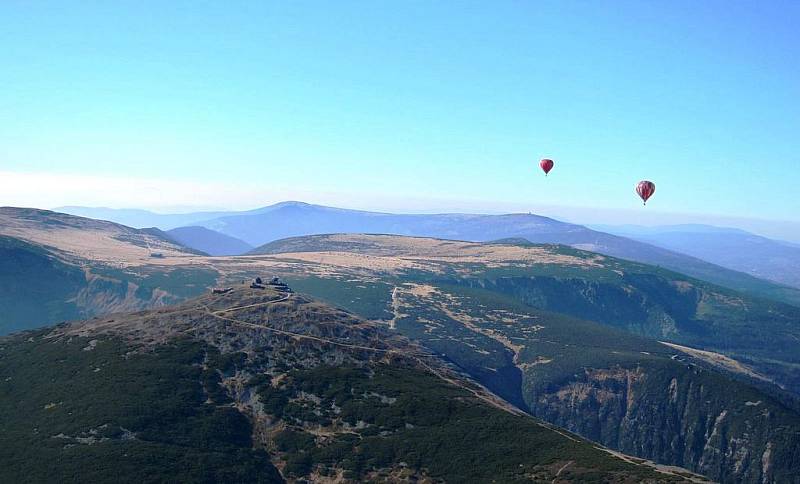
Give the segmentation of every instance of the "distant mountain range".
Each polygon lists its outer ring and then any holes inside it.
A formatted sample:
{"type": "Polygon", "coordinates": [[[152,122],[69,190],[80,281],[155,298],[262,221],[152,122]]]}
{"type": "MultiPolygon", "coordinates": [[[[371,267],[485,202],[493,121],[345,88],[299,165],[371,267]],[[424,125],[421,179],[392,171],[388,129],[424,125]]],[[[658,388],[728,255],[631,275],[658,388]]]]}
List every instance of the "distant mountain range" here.
{"type": "Polygon", "coordinates": [[[738,229],[694,224],[647,227],[627,225],[617,226],[593,226],[599,230],[637,240],[702,259],[727,268],[795,287],[800,287],[800,246],[787,242],[773,240],[738,229]]]}
{"type": "MultiPolygon", "coordinates": [[[[521,238],[534,243],[556,243],[663,267],[727,287],[752,294],[800,305],[800,289],[769,282],[755,276],[720,266],[702,259],[644,241],[604,232],[532,214],[485,215],[465,214],[393,214],[334,208],[298,202],[285,202],[258,209],[244,212],[201,212],[192,214],[162,215],[139,211],[62,207],[66,212],[94,218],[105,218],[122,223],[134,214],[139,222],[166,229],[179,222],[207,228],[256,247],[285,238],[308,235],[332,233],[376,233],[428,237],[481,242],[512,238],[521,238]]],[[[207,252],[212,251],[221,253],[219,248],[193,246],[187,243],[190,247],[207,252]]]]}
{"type": "Polygon", "coordinates": [[[248,252],[254,247],[236,238],[199,226],[190,226],[186,227],[181,227],[169,230],[165,233],[171,238],[182,245],[198,250],[213,256],[239,255],[248,252]]]}

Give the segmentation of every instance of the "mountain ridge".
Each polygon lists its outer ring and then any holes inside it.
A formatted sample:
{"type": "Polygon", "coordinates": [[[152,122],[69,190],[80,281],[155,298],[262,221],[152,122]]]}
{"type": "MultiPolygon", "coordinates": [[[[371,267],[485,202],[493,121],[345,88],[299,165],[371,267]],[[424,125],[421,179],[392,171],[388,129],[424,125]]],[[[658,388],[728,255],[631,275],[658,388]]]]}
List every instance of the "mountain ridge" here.
{"type": "MultiPolygon", "coordinates": [[[[547,217],[524,213],[499,215],[447,214],[421,215],[393,214],[336,209],[301,203],[273,205],[269,211],[251,215],[229,216],[203,222],[203,226],[241,239],[257,247],[260,241],[268,242],[290,237],[326,233],[377,233],[483,242],[499,239],[520,237],[534,243],[561,243],[613,256],[664,267],[741,291],[747,291],[800,305],[800,290],[715,265],[700,259],[645,243],[589,229],[583,226],[563,222],[547,217]]],[[[257,248],[250,253],[259,253],[257,248]]]]}
{"type": "Polygon", "coordinates": [[[484,242],[500,239],[523,238],[534,243],[561,243],[618,257],[664,267],[737,290],[800,305],[800,289],[713,264],[704,260],[644,242],[591,229],[585,226],[563,222],[544,216],[523,213],[498,215],[453,213],[429,214],[398,214],[336,208],[290,200],[243,212],[200,212],[188,225],[200,226],[236,238],[256,247],[284,238],[325,233],[379,233],[484,242]]]}
{"type": "Polygon", "coordinates": [[[383,334],[381,329],[354,316],[297,295],[238,286],[226,294],[204,296],[175,307],[129,315],[121,314],[0,339],[0,422],[6,430],[0,436],[0,456],[9,464],[0,470],[3,479],[35,478],[68,479],[75,464],[94,482],[134,482],[138,479],[192,481],[203,478],[218,481],[255,482],[393,482],[410,480],[464,482],[512,482],[598,479],[612,483],[705,481],[685,470],[664,468],[613,453],[518,412],[429,356],[425,363],[415,362],[417,350],[403,339],[383,334]],[[21,403],[33,409],[21,417],[14,412],[21,403]],[[474,454],[487,457],[476,463],[474,454]]]}

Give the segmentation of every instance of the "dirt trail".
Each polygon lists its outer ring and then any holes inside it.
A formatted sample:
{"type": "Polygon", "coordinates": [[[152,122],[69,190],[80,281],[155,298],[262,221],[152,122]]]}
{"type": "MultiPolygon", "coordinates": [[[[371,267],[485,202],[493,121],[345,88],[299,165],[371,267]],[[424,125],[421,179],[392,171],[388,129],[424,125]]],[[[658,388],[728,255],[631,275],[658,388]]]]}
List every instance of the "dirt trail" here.
{"type": "Polygon", "coordinates": [[[625,454],[598,445],[596,448],[633,465],[651,467],[656,471],[663,474],[682,478],[694,483],[702,483],[706,484],[714,482],[705,477],[683,468],[658,464],[648,460],[639,458],[633,458],[625,454]]]}
{"type": "Polygon", "coordinates": [[[389,320],[388,325],[390,329],[395,330],[397,321],[405,316],[400,311],[400,301],[398,295],[399,290],[400,292],[400,287],[394,287],[392,291],[391,297],[391,301],[393,316],[391,320],[389,320]]]}
{"type": "Polygon", "coordinates": [[[216,311],[216,313],[223,313],[245,309],[257,307],[265,306],[278,303],[283,302],[287,300],[291,297],[291,294],[287,294],[280,298],[264,302],[235,307],[227,308],[223,310],[216,311]]]}
{"type": "Polygon", "coordinates": [[[554,484],[557,482],[558,478],[562,473],[565,470],[571,465],[575,462],[573,461],[569,461],[563,466],[562,466],[556,474],[553,480],[552,479],[552,484],[554,484]]]}

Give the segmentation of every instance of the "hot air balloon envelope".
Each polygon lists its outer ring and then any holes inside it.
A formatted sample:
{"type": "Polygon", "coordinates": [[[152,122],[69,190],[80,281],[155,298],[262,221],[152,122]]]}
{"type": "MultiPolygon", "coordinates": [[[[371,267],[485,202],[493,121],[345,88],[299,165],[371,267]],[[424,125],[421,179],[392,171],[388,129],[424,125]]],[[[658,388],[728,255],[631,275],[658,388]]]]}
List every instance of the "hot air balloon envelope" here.
{"type": "Polygon", "coordinates": [[[643,201],[645,205],[648,200],[655,192],[655,185],[652,181],[643,180],[638,183],[635,188],[637,193],[643,201]]]}
{"type": "Polygon", "coordinates": [[[554,166],[554,164],[553,160],[549,159],[542,159],[540,162],[540,166],[543,171],[544,171],[546,175],[551,171],[554,166]]]}

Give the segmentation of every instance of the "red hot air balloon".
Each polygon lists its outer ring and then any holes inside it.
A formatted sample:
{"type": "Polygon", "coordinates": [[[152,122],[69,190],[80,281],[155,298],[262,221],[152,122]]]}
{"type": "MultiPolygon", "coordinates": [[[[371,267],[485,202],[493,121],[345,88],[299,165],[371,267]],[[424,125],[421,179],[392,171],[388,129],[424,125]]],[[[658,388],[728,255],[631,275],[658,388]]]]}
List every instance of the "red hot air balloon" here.
{"type": "Polygon", "coordinates": [[[635,188],[637,193],[641,198],[645,205],[648,200],[655,192],[655,185],[652,181],[643,180],[638,183],[635,188]]]}
{"type": "Polygon", "coordinates": [[[553,160],[549,159],[542,159],[540,162],[540,166],[543,171],[545,172],[546,176],[551,171],[554,166],[554,164],[553,160]]]}

